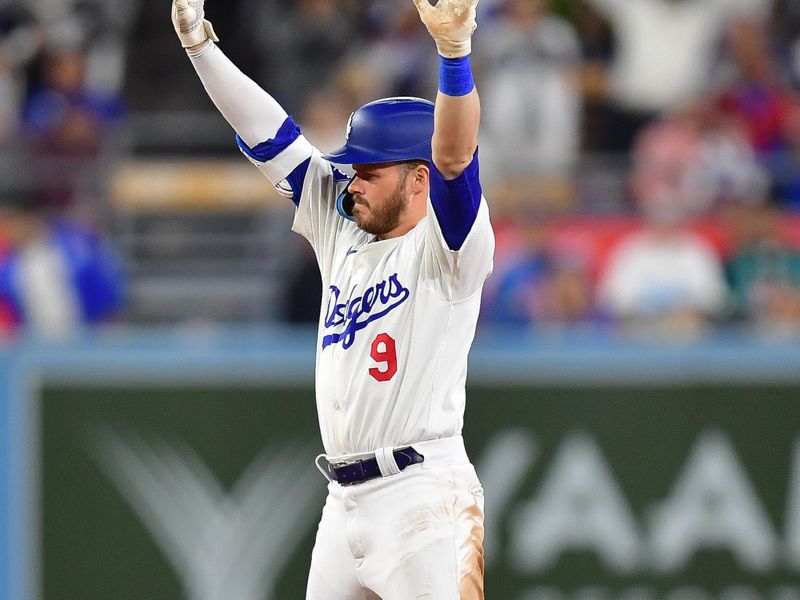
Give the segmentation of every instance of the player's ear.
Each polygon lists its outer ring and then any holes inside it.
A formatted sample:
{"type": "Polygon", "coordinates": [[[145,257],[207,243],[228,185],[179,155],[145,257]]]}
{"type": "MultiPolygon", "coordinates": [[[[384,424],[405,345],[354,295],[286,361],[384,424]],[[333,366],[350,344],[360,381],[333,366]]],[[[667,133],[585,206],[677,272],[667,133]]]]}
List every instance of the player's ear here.
{"type": "Polygon", "coordinates": [[[427,164],[421,163],[423,164],[418,164],[410,174],[412,181],[412,191],[416,193],[424,191],[427,187],[429,182],[430,174],[429,168],[427,164]]]}

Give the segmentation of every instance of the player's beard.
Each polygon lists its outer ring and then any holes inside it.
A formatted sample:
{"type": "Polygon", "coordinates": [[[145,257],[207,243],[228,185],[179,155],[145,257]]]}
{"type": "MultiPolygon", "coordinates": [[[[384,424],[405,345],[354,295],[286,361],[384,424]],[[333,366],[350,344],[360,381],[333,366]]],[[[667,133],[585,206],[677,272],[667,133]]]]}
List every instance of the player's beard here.
{"type": "MultiPolygon", "coordinates": [[[[405,192],[405,183],[408,171],[402,177],[395,189],[385,200],[382,207],[378,209],[373,205],[369,205],[370,216],[361,216],[361,210],[354,211],[353,216],[358,227],[368,233],[378,236],[384,235],[395,229],[399,224],[401,218],[408,206],[409,200],[405,192]]],[[[363,204],[361,196],[354,196],[355,205],[363,204]]]]}

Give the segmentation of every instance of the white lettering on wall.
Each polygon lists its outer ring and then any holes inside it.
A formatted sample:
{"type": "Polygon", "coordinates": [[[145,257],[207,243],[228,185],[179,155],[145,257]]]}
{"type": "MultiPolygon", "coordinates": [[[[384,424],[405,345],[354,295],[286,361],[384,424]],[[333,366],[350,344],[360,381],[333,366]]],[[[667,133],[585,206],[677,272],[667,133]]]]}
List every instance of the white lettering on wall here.
{"type": "Polygon", "coordinates": [[[485,555],[490,564],[499,559],[500,549],[499,539],[501,518],[509,507],[521,483],[526,479],[538,456],[538,446],[534,437],[528,430],[520,428],[505,431],[493,437],[487,446],[476,469],[478,475],[484,488],[491,491],[487,496],[486,502],[488,509],[485,516],[485,536],[484,541],[485,555]]]}
{"type": "Polygon", "coordinates": [[[566,437],[542,482],[538,495],[522,506],[514,520],[510,554],[515,566],[524,571],[544,570],[553,567],[565,550],[592,550],[611,569],[617,572],[629,572],[639,565],[639,537],[632,512],[594,440],[586,433],[573,433],[566,437]]]}
{"type": "Polygon", "coordinates": [[[673,571],[686,565],[699,548],[729,549],[743,567],[761,573],[775,565],[777,540],[766,514],[727,436],[717,430],[707,430],[701,434],[683,470],[679,475],[670,495],[662,504],[651,511],[651,559],[655,567],[662,571],[673,571]]]}

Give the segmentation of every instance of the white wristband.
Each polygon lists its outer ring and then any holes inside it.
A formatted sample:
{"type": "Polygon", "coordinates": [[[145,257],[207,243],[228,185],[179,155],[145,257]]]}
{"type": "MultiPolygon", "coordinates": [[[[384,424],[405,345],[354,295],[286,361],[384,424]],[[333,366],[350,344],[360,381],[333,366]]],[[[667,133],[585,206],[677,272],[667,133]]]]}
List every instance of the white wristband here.
{"type": "Polygon", "coordinates": [[[176,32],[182,44],[183,48],[189,48],[201,44],[208,39],[210,39],[215,42],[219,42],[219,39],[215,33],[211,22],[204,19],[201,24],[201,25],[188,32],[176,32]]]}

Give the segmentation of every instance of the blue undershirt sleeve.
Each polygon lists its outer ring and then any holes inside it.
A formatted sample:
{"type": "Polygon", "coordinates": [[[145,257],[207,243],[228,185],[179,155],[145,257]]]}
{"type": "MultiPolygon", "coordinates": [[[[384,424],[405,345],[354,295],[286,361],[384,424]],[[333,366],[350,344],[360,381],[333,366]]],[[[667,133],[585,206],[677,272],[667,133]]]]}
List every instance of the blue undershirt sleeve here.
{"type": "Polygon", "coordinates": [[[431,181],[430,190],[431,202],[445,240],[449,248],[454,251],[460,250],[476,219],[480,205],[482,194],[482,190],[479,178],[479,169],[478,150],[476,149],[472,161],[460,175],[451,180],[446,180],[432,164],[431,171],[431,181]]]}

